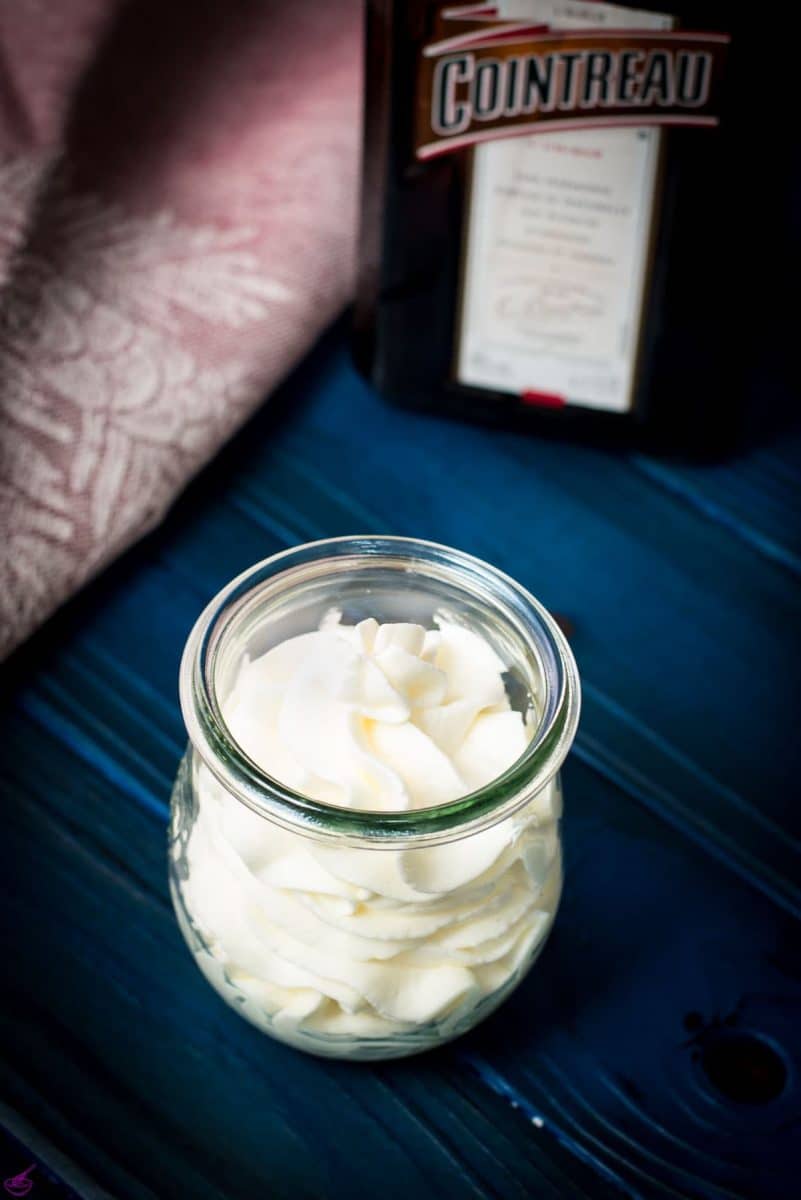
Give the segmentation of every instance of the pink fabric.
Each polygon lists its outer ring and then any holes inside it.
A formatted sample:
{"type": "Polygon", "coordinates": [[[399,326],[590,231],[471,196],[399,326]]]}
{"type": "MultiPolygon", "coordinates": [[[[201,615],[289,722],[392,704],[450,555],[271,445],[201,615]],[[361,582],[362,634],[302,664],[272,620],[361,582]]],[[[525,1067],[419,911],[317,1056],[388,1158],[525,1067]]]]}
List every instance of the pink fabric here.
{"type": "Polygon", "coordinates": [[[0,0],[0,655],[9,651],[79,586],[160,519],[178,491],[286,373],[346,301],[351,291],[360,86],[359,0],[168,0],[57,0],[0,0]]]}

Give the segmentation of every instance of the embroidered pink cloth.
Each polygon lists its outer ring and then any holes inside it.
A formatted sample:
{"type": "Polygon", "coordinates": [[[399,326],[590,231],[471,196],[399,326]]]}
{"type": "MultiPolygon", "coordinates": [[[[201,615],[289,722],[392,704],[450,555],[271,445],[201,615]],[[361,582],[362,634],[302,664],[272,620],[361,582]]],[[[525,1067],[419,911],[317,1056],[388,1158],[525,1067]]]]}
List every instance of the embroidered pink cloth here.
{"type": "Polygon", "coordinates": [[[5,654],[100,568],[159,520],[178,491],[276,384],[344,304],[351,290],[360,87],[359,0],[131,0],[0,0],[0,654],[5,654]]]}

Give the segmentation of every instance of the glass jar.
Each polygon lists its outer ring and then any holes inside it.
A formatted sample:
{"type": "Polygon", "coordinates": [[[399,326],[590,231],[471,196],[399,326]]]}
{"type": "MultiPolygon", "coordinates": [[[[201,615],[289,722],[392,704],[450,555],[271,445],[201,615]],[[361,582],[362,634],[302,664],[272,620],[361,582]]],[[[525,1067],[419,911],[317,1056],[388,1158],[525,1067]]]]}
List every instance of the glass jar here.
{"type": "Polygon", "coordinates": [[[561,631],[543,607],[512,579],[482,561],[449,548],[406,538],[348,537],[312,543],[276,555],[236,577],[208,606],[189,635],[180,672],[181,703],[190,741],[173,791],[169,849],[170,887],[180,927],[201,971],[229,1004],[268,1034],[314,1054],[353,1059],[384,1059],[416,1053],[460,1035],[488,1015],[520,981],[539,955],[553,922],[561,891],[561,793],[558,772],[574,738],[579,712],[579,684],[575,662],[561,631]],[[380,622],[412,622],[431,629],[438,617],[478,633],[505,663],[504,686],[511,707],[522,714],[532,737],[524,753],[493,782],[453,802],[408,811],[374,812],[334,807],[294,791],[261,770],[234,740],[221,713],[244,656],[255,658],[290,637],[315,630],[334,607],[347,625],[373,616],[380,622]]]}

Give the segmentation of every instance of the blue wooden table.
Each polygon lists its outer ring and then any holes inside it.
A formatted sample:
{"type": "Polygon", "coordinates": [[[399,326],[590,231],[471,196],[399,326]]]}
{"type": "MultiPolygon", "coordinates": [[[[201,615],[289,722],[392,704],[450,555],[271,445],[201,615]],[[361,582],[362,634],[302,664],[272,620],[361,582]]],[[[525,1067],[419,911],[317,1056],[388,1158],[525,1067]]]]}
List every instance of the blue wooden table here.
{"type": "Polygon", "coordinates": [[[0,756],[3,814],[2,1164],[6,1178],[33,1165],[31,1195],[221,1198],[412,1198],[751,1197],[761,1200],[801,1196],[801,832],[798,697],[801,436],[777,433],[727,465],[689,467],[470,427],[387,408],[356,378],[336,330],[179,502],[166,524],[72,603],[6,667],[0,756]],[[180,652],[193,619],[222,584],[249,564],[295,542],[354,532],[409,534],[452,544],[498,564],[569,620],[586,696],[582,725],[565,773],[566,892],[554,935],[533,974],[495,1017],[461,1041],[428,1055],[380,1067],[308,1059],[262,1036],[227,1009],[198,973],[180,937],[166,892],[165,835],[169,790],[185,741],[175,692],[180,652]]]}

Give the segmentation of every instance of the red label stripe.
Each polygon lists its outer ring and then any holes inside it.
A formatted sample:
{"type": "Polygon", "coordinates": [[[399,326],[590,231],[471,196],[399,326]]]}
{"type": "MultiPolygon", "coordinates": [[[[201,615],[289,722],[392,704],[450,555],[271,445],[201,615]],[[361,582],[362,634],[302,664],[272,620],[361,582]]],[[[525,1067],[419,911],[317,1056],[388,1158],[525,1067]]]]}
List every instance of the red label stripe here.
{"type": "Polygon", "coordinates": [[[555,409],[564,407],[567,402],[566,398],[559,394],[544,392],[536,390],[527,389],[522,392],[520,398],[524,404],[538,407],[551,408],[555,409]]]}

